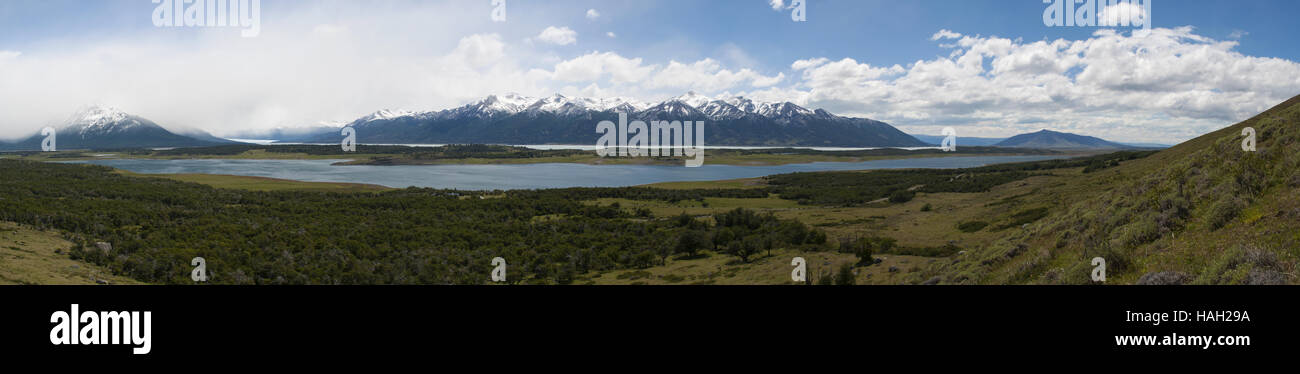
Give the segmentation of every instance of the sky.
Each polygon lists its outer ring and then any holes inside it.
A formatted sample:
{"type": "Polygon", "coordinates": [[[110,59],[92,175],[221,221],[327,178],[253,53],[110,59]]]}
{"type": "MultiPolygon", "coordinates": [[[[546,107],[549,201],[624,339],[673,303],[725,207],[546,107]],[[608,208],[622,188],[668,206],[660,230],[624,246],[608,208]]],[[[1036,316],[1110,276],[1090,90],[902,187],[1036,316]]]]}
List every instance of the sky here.
{"type": "Polygon", "coordinates": [[[1300,1],[1208,1],[1149,0],[1149,27],[1045,26],[1043,0],[924,0],[912,1],[834,0],[782,0],[452,0],[448,1],[364,0],[260,0],[256,21],[233,27],[156,27],[153,0],[0,0],[0,138],[22,138],[60,123],[86,105],[108,105],[148,118],[170,129],[198,128],[222,136],[258,129],[346,122],[381,109],[440,110],[467,104],[495,94],[627,97],[656,102],[691,91],[715,97],[743,96],[766,101],[786,101],[843,115],[882,120],[910,133],[937,134],[951,126],[962,136],[1002,137],[1045,129],[1078,133],[1117,141],[1173,144],[1236,123],[1300,93],[1300,46],[1293,14],[1300,14],[1300,1]]]}

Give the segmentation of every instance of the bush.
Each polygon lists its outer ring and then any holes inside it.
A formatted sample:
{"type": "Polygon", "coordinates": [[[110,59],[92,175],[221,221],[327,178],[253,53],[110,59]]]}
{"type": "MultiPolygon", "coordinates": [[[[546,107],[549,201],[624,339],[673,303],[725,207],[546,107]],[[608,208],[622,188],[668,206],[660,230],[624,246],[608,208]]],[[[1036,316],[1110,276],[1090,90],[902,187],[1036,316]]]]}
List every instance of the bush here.
{"type": "Polygon", "coordinates": [[[836,273],[834,281],[836,285],[856,285],[856,277],[853,271],[854,268],[852,264],[846,264],[848,263],[842,265],[836,273]]]}
{"type": "Polygon", "coordinates": [[[958,230],[959,230],[965,233],[971,233],[979,231],[983,229],[990,224],[986,222],[980,221],[972,221],[970,222],[965,222],[961,223],[957,226],[958,230]]]}
{"type": "Polygon", "coordinates": [[[1212,230],[1217,230],[1225,226],[1231,221],[1236,218],[1245,207],[1245,203],[1240,199],[1235,197],[1228,199],[1223,199],[1213,205],[1207,221],[1212,230]]]}
{"type": "Polygon", "coordinates": [[[915,192],[908,190],[899,190],[891,193],[889,197],[889,201],[893,203],[904,203],[912,200],[915,196],[915,192]]]}

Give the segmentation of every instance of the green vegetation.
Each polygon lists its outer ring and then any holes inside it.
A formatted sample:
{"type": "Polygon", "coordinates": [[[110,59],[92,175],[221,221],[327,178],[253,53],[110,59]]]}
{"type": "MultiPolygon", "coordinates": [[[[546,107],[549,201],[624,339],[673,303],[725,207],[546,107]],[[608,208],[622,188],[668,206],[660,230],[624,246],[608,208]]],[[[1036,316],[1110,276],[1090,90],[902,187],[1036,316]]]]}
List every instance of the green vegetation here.
{"type": "Polygon", "coordinates": [[[156,283],[189,283],[189,259],[200,255],[206,258],[215,284],[478,284],[486,282],[492,257],[511,258],[510,277],[514,282],[567,284],[586,272],[649,267],[659,264],[665,241],[676,239],[676,250],[693,255],[714,247],[714,238],[720,229],[744,238],[762,238],[761,247],[822,246],[826,237],[801,223],[741,210],[714,217],[714,226],[690,216],[648,220],[637,218],[615,206],[592,206],[558,195],[525,191],[526,197],[462,198],[486,193],[412,188],[381,192],[330,193],[303,191],[256,191],[217,189],[205,185],[123,175],[104,167],[0,160],[0,219],[74,233],[71,257],[104,266],[114,273],[156,283]],[[112,243],[112,253],[92,249],[94,242],[112,243]]]}
{"type": "Polygon", "coordinates": [[[963,222],[957,226],[958,230],[965,233],[971,233],[979,231],[990,225],[986,222],[982,221],[970,221],[968,222],[963,222]]]}
{"type": "Polygon", "coordinates": [[[1104,155],[1064,160],[1054,160],[996,165],[964,169],[925,169],[879,170],[868,172],[828,172],[784,174],[768,177],[769,190],[785,199],[796,200],[802,204],[854,206],[885,199],[893,203],[903,203],[911,200],[917,192],[933,193],[948,192],[959,192],[968,193],[989,191],[992,187],[1038,175],[1044,175],[1044,171],[1081,167],[1103,160],[1131,159],[1149,156],[1153,152],[1122,152],[1118,154],[1104,155]]]}

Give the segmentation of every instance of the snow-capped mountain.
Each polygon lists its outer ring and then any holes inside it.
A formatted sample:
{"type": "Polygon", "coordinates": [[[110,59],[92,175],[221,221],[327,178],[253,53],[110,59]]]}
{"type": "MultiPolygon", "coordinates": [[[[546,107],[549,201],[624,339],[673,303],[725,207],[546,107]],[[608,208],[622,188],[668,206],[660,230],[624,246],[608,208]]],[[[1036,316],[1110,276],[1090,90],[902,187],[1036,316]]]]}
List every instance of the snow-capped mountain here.
{"type": "MultiPolygon", "coordinates": [[[[190,130],[183,136],[168,130],[149,120],[109,106],[95,105],[83,108],[71,116],[63,123],[55,127],[57,148],[61,150],[90,149],[149,148],[204,146],[234,143],[197,130],[190,130]]],[[[37,134],[22,141],[5,147],[24,150],[39,150],[44,136],[37,134]]]]}
{"type": "MultiPolygon", "coordinates": [[[[457,108],[419,112],[384,110],[357,119],[348,125],[358,129],[358,141],[374,143],[418,143],[587,144],[595,141],[594,125],[603,120],[617,120],[620,113],[626,113],[632,120],[679,120],[706,121],[706,139],[713,145],[778,146],[925,146],[922,142],[884,123],[867,119],[839,117],[823,110],[811,110],[789,102],[762,102],[743,97],[714,98],[692,92],[652,104],[621,97],[603,98],[570,97],[560,94],[537,98],[514,94],[492,95],[457,108]]],[[[339,134],[329,133],[316,138],[320,142],[334,142],[339,134]]]]}

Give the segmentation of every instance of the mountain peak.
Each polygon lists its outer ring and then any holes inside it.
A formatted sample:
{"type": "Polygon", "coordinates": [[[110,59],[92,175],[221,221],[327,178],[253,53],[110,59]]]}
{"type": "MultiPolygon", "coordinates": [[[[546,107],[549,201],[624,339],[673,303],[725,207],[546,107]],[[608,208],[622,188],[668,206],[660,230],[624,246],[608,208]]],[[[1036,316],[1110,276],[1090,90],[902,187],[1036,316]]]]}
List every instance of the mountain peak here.
{"type": "Polygon", "coordinates": [[[668,101],[677,101],[696,108],[699,108],[713,100],[709,97],[697,94],[695,91],[688,91],[686,94],[672,98],[668,101]]]}
{"type": "Polygon", "coordinates": [[[378,120],[386,120],[408,116],[414,114],[413,112],[403,110],[383,109],[363,117],[359,122],[366,122],[378,120]]]}
{"type": "Polygon", "coordinates": [[[81,126],[86,127],[97,127],[108,126],[126,120],[130,115],[123,111],[114,107],[100,104],[84,106],[71,116],[65,124],[65,127],[81,126]]]}

